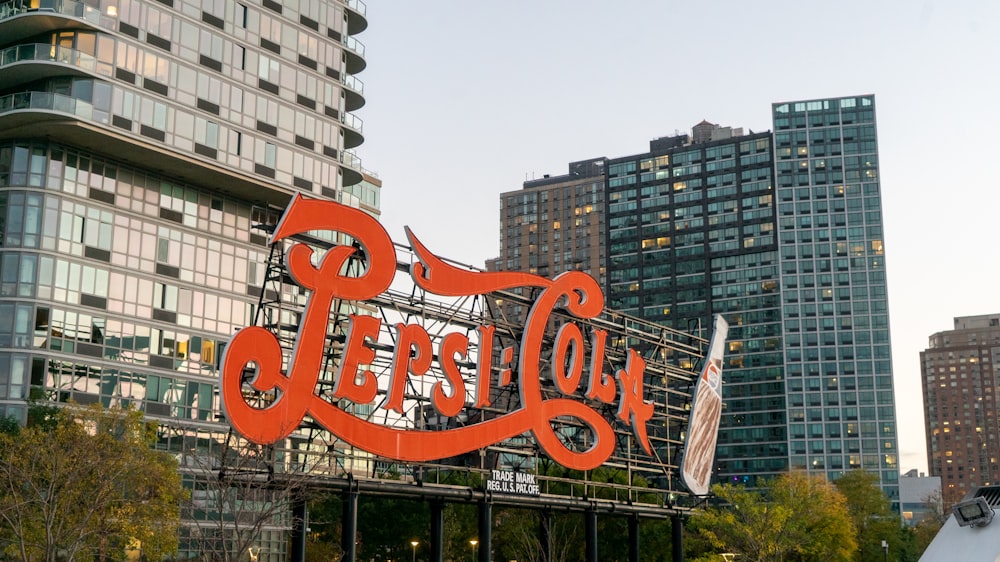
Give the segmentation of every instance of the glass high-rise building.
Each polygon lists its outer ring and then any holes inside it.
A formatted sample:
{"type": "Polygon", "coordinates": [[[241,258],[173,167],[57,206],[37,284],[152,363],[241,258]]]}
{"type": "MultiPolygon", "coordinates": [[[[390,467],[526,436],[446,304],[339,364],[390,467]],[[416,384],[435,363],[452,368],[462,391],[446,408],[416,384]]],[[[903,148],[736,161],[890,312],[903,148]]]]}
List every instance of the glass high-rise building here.
{"type": "MultiPolygon", "coordinates": [[[[228,427],[221,418],[217,372],[222,348],[236,329],[253,323],[268,260],[267,231],[295,192],[338,200],[378,214],[379,181],[365,172],[351,150],[363,142],[361,122],[353,113],[364,105],[363,84],[354,76],[365,68],[364,47],[355,36],[368,26],[361,0],[301,0],[297,2],[194,0],[9,0],[0,2],[0,414],[25,419],[28,398],[135,406],[161,425],[159,447],[177,453],[208,454],[226,439],[228,427]]],[[[285,551],[284,535],[277,529],[260,537],[264,558],[279,559],[285,551]]]]}
{"type": "MultiPolygon", "coordinates": [[[[773,132],[751,133],[702,121],[690,134],[653,139],[648,152],[604,160],[605,288],[609,307],[681,330],[707,336],[713,314],[722,314],[730,323],[723,387],[725,406],[717,453],[717,478],[747,484],[794,469],[816,471],[835,479],[846,470],[861,468],[878,474],[883,488],[895,503],[898,498],[898,465],[874,103],[873,95],[773,104],[773,132]]],[[[501,262],[510,260],[518,250],[506,237],[501,244],[501,262]]],[[[566,264],[542,263],[546,254],[536,255],[537,267],[557,274],[566,264]]],[[[506,226],[517,222],[507,204],[502,220],[506,226]]],[[[516,201],[517,191],[502,194],[502,201],[516,201]]],[[[554,243],[539,236],[535,244],[554,243]]],[[[539,225],[539,233],[553,230],[539,225]]]]}
{"type": "Polygon", "coordinates": [[[894,502],[898,501],[898,457],[889,326],[884,238],[874,99],[873,95],[773,104],[777,200],[786,390],[789,419],[790,467],[834,471],[858,468],[880,473],[882,485],[894,502]]]}

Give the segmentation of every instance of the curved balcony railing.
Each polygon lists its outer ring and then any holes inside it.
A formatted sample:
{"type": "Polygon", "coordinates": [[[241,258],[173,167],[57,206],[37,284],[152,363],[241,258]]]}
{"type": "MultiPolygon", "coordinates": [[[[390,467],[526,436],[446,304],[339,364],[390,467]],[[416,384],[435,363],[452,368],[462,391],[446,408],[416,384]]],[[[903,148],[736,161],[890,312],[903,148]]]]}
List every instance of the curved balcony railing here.
{"type": "Polygon", "coordinates": [[[343,36],[342,43],[344,47],[360,56],[360,57],[364,57],[365,53],[365,45],[359,41],[355,37],[349,36],[343,36]]]}
{"type": "Polygon", "coordinates": [[[48,44],[36,43],[11,46],[0,51],[0,68],[9,65],[21,62],[30,61],[57,62],[73,66],[90,73],[106,76],[112,76],[112,66],[106,63],[100,64],[96,57],[77,50],[48,44]]]}
{"type": "Polygon", "coordinates": [[[348,167],[359,171],[363,169],[361,159],[352,152],[345,150],[341,151],[339,160],[341,164],[343,164],[348,167]]]}
{"type": "Polygon", "coordinates": [[[347,19],[347,34],[359,33],[363,31],[367,28],[366,5],[362,0],[344,0],[348,8],[346,11],[347,19]]]}
{"type": "Polygon", "coordinates": [[[363,120],[353,114],[345,112],[341,114],[341,123],[357,131],[362,131],[363,127],[363,120]]]}
{"type": "Polygon", "coordinates": [[[359,94],[359,95],[363,95],[364,91],[364,83],[353,75],[343,74],[341,80],[342,84],[351,90],[359,94]]]}
{"type": "Polygon", "coordinates": [[[39,0],[36,6],[32,6],[29,0],[14,0],[0,4],[0,21],[15,16],[31,12],[45,12],[56,13],[85,20],[97,26],[101,25],[102,14],[100,10],[82,3],[71,0],[39,0]]]}
{"type": "Polygon", "coordinates": [[[350,8],[362,16],[366,16],[366,4],[361,0],[347,0],[346,4],[350,8]]]}
{"type": "Polygon", "coordinates": [[[67,95],[47,92],[21,92],[0,96],[0,115],[21,110],[43,110],[70,115],[81,119],[104,124],[109,122],[109,111],[97,108],[90,103],[67,95]]]}

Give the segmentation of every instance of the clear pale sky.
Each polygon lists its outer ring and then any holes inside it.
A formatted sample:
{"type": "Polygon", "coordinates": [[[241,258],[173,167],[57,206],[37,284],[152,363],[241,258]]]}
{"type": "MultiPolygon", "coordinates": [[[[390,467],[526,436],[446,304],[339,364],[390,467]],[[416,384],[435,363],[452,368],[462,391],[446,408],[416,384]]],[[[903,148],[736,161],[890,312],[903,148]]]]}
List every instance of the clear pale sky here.
{"type": "Polygon", "coordinates": [[[771,102],[873,93],[876,103],[901,471],[927,468],[918,358],[932,333],[951,329],[956,316],[1000,313],[997,211],[1000,207],[1000,182],[996,181],[1000,140],[1000,1],[984,0],[791,2],[686,0],[510,0],[368,0],[369,29],[358,37],[366,46],[367,69],[361,75],[368,104],[361,111],[366,141],[357,151],[365,166],[381,176],[383,221],[395,241],[403,242],[405,224],[436,254],[479,266],[499,252],[499,193],[519,189],[524,179],[567,173],[567,162],[602,156],[613,157],[645,152],[651,138],[687,132],[701,120],[759,131],[771,130],[771,102]]]}

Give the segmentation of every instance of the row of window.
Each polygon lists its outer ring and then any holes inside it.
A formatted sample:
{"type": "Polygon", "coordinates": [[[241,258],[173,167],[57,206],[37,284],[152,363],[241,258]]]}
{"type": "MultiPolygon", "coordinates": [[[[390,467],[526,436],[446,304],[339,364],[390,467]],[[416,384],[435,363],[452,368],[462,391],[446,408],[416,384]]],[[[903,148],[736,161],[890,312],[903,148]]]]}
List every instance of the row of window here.
{"type": "MultiPolygon", "coordinates": [[[[167,218],[202,233],[219,235],[228,240],[249,241],[252,207],[221,196],[207,193],[168,180],[158,176],[54,145],[38,144],[0,145],[0,186],[30,186],[58,190],[90,201],[94,204],[77,205],[78,214],[89,215],[103,211],[102,203],[112,203],[118,208],[161,219],[165,211],[169,211],[167,218]]],[[[56,237],[56,214],[60,208],[60,199],[46,196],[42,205],[42,195],[19,192],[4,192],[0,196],[10,206],[8,220],[29,224],[27,235],[56,237]],[[39,220],[45,227],[37,231],[39,220]],[[53,211],[40,211],[40,206],[53,211]]],[[[63,238],[111,249],[106,243],[83,240],[70,236],[63,238]]],[[[54,249],[46,244],[37,245],[22,241],[21,246],[54,249]]],[[[61,204],[66,210],[74,210],[69,201],[61,204]]],[[[263,220],[264,210],[258,213],[258,222],[263,220]]]]}
{"type": "Polygon", "coordinates": [[[341,34],[343,17],[330,5],[328,24],[335,31],[326,38],[319,35],[317,21],[315,26],[290,25],[284,17],[236,2],[224,17],[218,14],[227,10],[211,5],[206,8],[188,3],[182,4],[181,11],[187,18],[164,8],[136,0],[121,0],[116,8],[120,31],[138,37],[140,31],[145,31],[146,41],[171,51],[174,44],[180,45],[179,52],[183,58],[186,51],[192,49],[220,61],[226,37],[232,36],[246,43],[249,39],[260,39],[261,45],[276,51],[286,50],[285,58],[295,61],[298,54],[314,62],[339,68],[342,56],[329,39],[334,38],[349,46],[351,50],[363,55],[364,47],[354,39],[341,34]],[[227,23],[232,24],[228,34],[222,33],[227,23]]]}
{"type": "Polygon", "coordinates": [[[828,112],[835,112],[841,109],[846,109],[851,110],[858,107],[871,107],[875,99],[871,96],[862,96],[860,97],[850,97],[819,100],[804,101],[791,103],[774,103],[772,109],[775,115],[787,114],[792,112],[796,113],[821,111],[828,112]]]}
{"type": "Polygon", "coordinates": [[[874,374],[891,372],[890,362],[885,360],[873,361],[856,359],[848,361],[831,361],[798,363],[786,366],[786,371],[791,378],[787,379],[789,393],[808,391],[818,391],[822,390],[821,368],[825,377],[836,376],[841,377],[842,384],[848,385],[849,377],[857,376],[857,388],[862,390],[877,388],[890,390],[892,386],[891,375],[874,374]],[[802,377],[805,372],[808,376],[802,377]]]}
{"type": "MultiPolygon", "coordinates": [[[[158,226],[141,218],[130,218],[126,215],[115,215],[99,206],[90,206],[36,193],[0,193],[0,218],[7,218],[3,238],[5,247],[24,247],[58,251],[62,254],[85,257],[129,270],[170,277],[183,281],[224,291],[244,293],[248,286],[260,286],[263,280],[263,264],[265,254],[240,246],[166,226],[158,226]]],[[[43,256],[39,259],[35,254],[23,254],[20,258],[22,279],[34,278],[35,262],[43,276],[68,266],[69,261],[43,256]]],[[[23,281],[19,289],[5,281],[0,294],[21,294],[32,285],[23,281]]],[[[100,269],[105,277],[103,286],[84,288],[85,293],[106,297],[107,273],[109,269],[100,269]]],[[[51,286],[51,279],[39,277],[40,287],[51,286]]],[[[19,254],[10,253],[3,259],[17,261],[19,254]]],[[[13,268],[4,267],[5,278],[13,268]]]]}
{"type": "MultiPolygon", "coordinates": [[[[313,140],[307,139],[294,149],[279,142],[272,142],[265,137],[227,128],[187,111],[162,102],[159,97],[137,94],[114,85],[111,92],[114,117],[109,117],[108,111],[85,100],[72,97],[73,92],[100,92],[109,85],[98,81],[57,78],[38,84],[39,91],[13,95],[12,108],[21,106],[62,111],[103,124],[110,124],[170,145],[187,152],[195,152],[210,158],[219,159],[230,166],[276,179],[280,182],[321,191],[325,185],[330,189],[341,184],[340,168],[328,159],[314,154],[322,152],[337,156],[336,148],[318,148],[313,140]],[[62,84],[66,84],[70,94],[59,93],[62,84]],[[199,142],[219,142],[217,148],[199,142]]],[[[361,167],[351,154],[343,153],[340,160],[355,168],[361,167]]],[[[341,132],[337,126],[330,126],[329,132],[339,141],[341,132]]],[[[106,95],[92,97],[94,102],[107,103],[106,95]]]]}
{"type": "Polygon", "coordinates": [[[250,297],[244,300],[223,294],[155,280],[114,269],[84,265],[52,256],[15,252],[5,252],[0,255],[0,291],[5,296],[33,297],[78,305],[139,318],[154,318],[160,321],[206,331],[228,334],[250,322],[250,297]]]}

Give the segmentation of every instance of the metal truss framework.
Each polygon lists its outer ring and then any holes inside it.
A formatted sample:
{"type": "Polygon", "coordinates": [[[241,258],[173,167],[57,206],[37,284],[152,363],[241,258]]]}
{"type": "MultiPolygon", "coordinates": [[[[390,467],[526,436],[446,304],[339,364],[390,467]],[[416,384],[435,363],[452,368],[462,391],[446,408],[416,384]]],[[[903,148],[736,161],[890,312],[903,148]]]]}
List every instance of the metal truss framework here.
{"type": "MultiPolygon", "coordinates": [[[[557,307],[546,332],[543,348],[551,352],[558,327],[567,321],[577,324],[584,337],[586,358],[590,356],[590,334],[597,329],[608,332],[603,373],[614,373],[624,368],[629,348],[639,351],[645,361],[644,400],[655,403],[653,416],[646,425],[652,453],[648,455],[639,445],[630,426],[618,418],[616,406],[587,399],[582,388],[572,398],[592,407],[613,426],[616,441],[613,455],[598,469],[584,472],[568,471],[548,458],[528,433],[470,453],[426,463],[405,463],[376,456],[346,444],[307,416],[298,430],[272,448],[277,473],[309,472],[317,488],[354,489],[376,494],[430,496],[449,501],[475,501],[489,496],[481,486],[493,469],[533,472],[542,494],[537,498],[490,498],[503,505],[558,505],[565,509],[594,509],[598,499],[606,510],[662,516],[683,511],[698,502],[680,484],[678,465],[685,435],[693,385],[708,347],[708,340],[608,310],[596,319],[580,319],[557,307]]],[[[460,332],[470,338],[469,354],[459,365],[467,389],[476,389],[475,371],[479,352],[478,327],[495,326],[493,350],[519,347],[527,313],[535,297],[531,289],[446,298],[423,291],[409,276],[410,267],[417,259],[410,248],[396,243],[397,276],[388,291],[366,302],[334,302],[330,312],[323,370],[315,393],[329,403],[365,420],[411,431],[439,431],[480,423],[520,408],[517,363],[508,385],[495,384],[487,407],[474,407],[473,390],[466,390],[465,408],[452,418],[439,414],[430,399],[434,383],[449,384],[436,358],[427,374],[407,377],[402,413],[383,408],[395,348],[396,324],[418,324],[428,333],[435,346],[447,333],[460,332]],[[380,384],[374,404],[357,404],[333,396],[334,379],[346,339],[350,314],[371,314],[382,320],[378,340],[366,343],[376,354],[369,367],[380,384]]],[[[334,244],[319,237],[300,236],[273,244],[254,322],[276,334],[284,353],[285,373],[297,336],[298,324],[310,296],[288,275],[284,257],[292,244],[309,244],[319,257],[334,244]]],[[[574,418],[560,416],[550,422],[568,449],[587,451],[593,440],[590,428],[574,418]]],[[[251,385],[252,373],[245,374],[244,400],[261,408],[280,398],[274,391],[262,392],[251,385]]],[[[551,366],[551,353],[541,358],[543,399],[565,397],[546,374],[551,366]]],[[[345,273],[356,276],[364,271],[364,253],[359,248],[345,273]]],[[[448,262],[454,266],[479,272],[472,266],[448,262]]],[[[232,446],[243,440],[230,435],[232,446]]],[[[496,366],[490,376],[499,380],[496,366]]]]}

